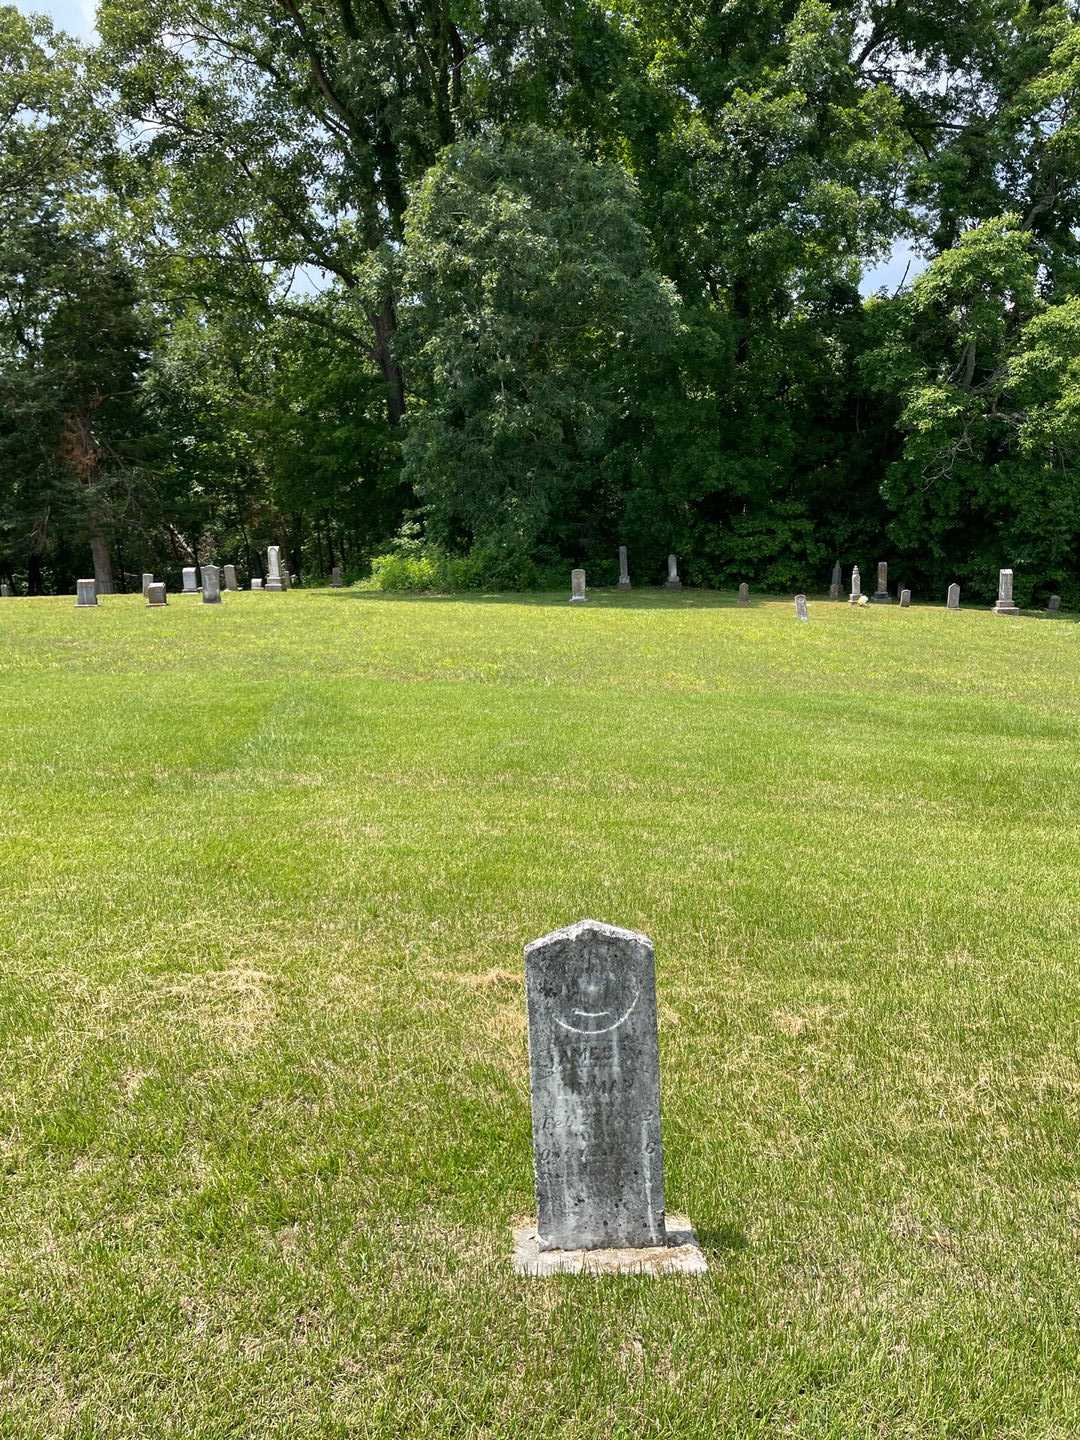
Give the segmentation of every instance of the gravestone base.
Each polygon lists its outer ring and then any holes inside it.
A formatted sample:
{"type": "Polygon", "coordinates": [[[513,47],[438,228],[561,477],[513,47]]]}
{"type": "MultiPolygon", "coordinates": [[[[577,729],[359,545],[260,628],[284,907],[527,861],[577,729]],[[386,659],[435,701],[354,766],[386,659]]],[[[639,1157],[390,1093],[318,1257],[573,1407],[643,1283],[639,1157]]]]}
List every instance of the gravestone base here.
{"type": "Polygon", "coordinates": [[[625,590],[632,588],[631,581],[627,578],[620,578],[618,582],[617,588],[625,590]]]}
{"type": "Polygon", "coordinates": [[[1020,613],[1019,607],[1012,605],[1003,605],[999,603],[992,607],[992,613],[1003,615],[1018,616],[1020,613]]]}
{"type": "Polygon", "coordinates": [[[272,578],[265,581],[262,587],[265,591],[276,592],[281,592],[285,589],[281,578],[272,578]]]}
{"type": "Polygon", "coordinates": [[[673,580],[669,579],[664,584],[663,588],[674,590],[679,590],[683,589],[681,580],[677,579],[673,580]]]}
{"type": "Polygon", "coordinates": [[[516,1274],[539,1278],[562,1274],[593,1275],[625,1274],[657,1277],[671,1275],[699,1275],[707,1272],[707,1262],[688,1217],[668,1214],[666,1218],[667,1245],[662,1246],[581,1250],[540,1250],[535,1221],[513,1226],[513,1269],[516,1274]]]}
{"type": "Polygon", "coordinates": [[[889,604],[893,603],[893,596],[887,591],[877,591],[871,597],[871,603],[878,604],[889,604]]]}

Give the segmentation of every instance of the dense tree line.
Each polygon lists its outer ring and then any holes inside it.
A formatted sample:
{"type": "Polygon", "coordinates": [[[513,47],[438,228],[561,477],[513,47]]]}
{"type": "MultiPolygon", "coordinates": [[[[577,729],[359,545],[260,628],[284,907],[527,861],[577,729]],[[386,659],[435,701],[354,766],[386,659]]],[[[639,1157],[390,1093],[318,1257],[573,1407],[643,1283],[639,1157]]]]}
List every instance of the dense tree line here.
{"type": "Polygon", "coordinates": [[[833,561],[895,560],[916,592],[939,593],[952,578],[986,596],[1000,564],[1014,566],[1021,602],[1054,590],[1080,603],[1080,27],[1075,6],[1038,0],[686,0],[625,0],[615,9],[580,0],[100,0],[100,43],[88,50],[0,5],[0,574],[31,591],[67,587],[91,563],[103,589],[212,556],[253,570],[268,539],[284,542],[294,570],[360,572],[382,552],[381,573],[480,585],[535,585],[582,562],[598,580],[614,577],[616,545],[630,544],[638,579],[658,578],[672,549],[691,583],[821,588],[833,561]],[[903,238],[929,263],[913,282],[865,300],[859,278],[903,238]]]}

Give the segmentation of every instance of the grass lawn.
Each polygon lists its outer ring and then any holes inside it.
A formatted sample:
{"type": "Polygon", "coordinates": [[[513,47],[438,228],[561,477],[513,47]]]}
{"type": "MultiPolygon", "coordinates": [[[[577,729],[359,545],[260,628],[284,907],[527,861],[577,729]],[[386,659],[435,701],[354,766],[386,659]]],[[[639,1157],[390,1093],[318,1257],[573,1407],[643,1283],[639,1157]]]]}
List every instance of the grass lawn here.
{"type": "Polygon", "coordinates": [[[342,591],[228,594],[219,608],[174,595],[163,612],[125,596],[79,611],[70,599],[0,601],[0,1437],[561,1437],[782,1437],[893,1440],[1076,1437],[1080,1403],[1080,625],[1060,619],[815,603],[801,626],[788,599],[736,609],[732,597],[636,591],[627,596],[401,599],[342,591]],[[509,1272],[510,1224],[533,1207],[521,946],[584,916],[647,932],[656,942],[668,1207],[693,1217],[712,1269],[699,1279],[520,1280],[509,1272]]]}

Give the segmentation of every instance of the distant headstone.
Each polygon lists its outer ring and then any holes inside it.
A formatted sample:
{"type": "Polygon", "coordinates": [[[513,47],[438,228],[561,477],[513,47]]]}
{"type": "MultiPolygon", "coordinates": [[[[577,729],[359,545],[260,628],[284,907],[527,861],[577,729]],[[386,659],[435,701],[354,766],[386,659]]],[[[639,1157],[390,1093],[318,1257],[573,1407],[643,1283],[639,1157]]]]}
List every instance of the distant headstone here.
{"type": "Polygon", "coordinates": [[[262,578],[252,578],[251,583],[251,591],[261,591],[263,588],[263,583],[262,578]]]}
{"type": "Polygon", "coordinates": [[[196,567],[192,566],[182,568],[182,594],[193,594],[197,593],[196,575],[196,567]]]}
{"type": "Polygon", "coordinates": [[[858,604],[861,597],[861,581],[859,568],[857,565],[853,567],[851,579],[851,590],[849,598],[849,603],[853,605],[858,604]]]}
{"type": "Polygon", "coordinates": [[[795,611],[797,619],[801,621],[808,621],[808,616],[807,599],[805,594],[801,593],[795,596],[795,611]]]}
{"type": "Polygon", "coordinates": [[[871,599],[871,603],[892,603],[892,598],[888,588],[888,563],[883,561],[878,563],[877,570],[877,588],[871,599]]]}
{"type": "Polygon", "coordinates": [[[834,563],[829,592],[829,598],[836,601],[840,598],[842,583],[842,574],[840,561],[838,560],[834,563]]]}
{"type": "Polygon", "coordinates": [[[570,599],[571,603],[584,603],[586,599],[586,574],[583,568],[572,569],[571,576],[572,591],[570,599]]]}
{"type": "Polygon", "coordinates": [[[11,597],[11,585],[5,582],[0,585],[0,598],[6,599],[11,597]]]}
{"type": "Polygon", "coordinates": [[[653,946],[646,936],[587,920],[533,942],[525,948],[534,1157],[539,1250],[658,1246],[666,1244],[659,1100],[659,1068],[653,946]]]}
{"type": "Polygon", "coordinates": [[[947,593],[947,608],[951,610],[958,610],[960,607],[960,586],[956,581],[949,585],[947,593]]]}
{"type": "Polygon", "coordinates": [[[911,591],[907,588],[900,590],[899,603],[902,608],[906,608],[910,607],[911,601],[911,591]]]}
{"type": "Polygon", "coordinates": [[[220,571],[217,566],[208,564],[202,567],[203,594],[203,602],[211,604],[221,603],[220,582],[220,571]]]}
{"type": "Polygon", "coordinates": [[[269,591],[281,592],[285,587],[280,566],[280,547],[275,545],[268,547],[267,555],[267,574],[265,588],[269,591]]]}
{"type": "Polygon", "coordinates": [[[331,573],[331,584],[333,588],[341,588],[343,584],[343,572],[341,566],[334,566],[331,573]]]}
{"type": "Polygon", "coordinates": [[[618,550],[619,566],[619,572],[618,587],[622,589],[631,588],[631,583],[628,571],[628,551],[626,545],[621,545],[618,550]]]}
{"type": "Polygon", "coordinates": [[[674,554],[668,555],[668,575],[665,584],[665,588],[676,589],[681,589],[682,587],[678,574],[677,565],[677,560],[674,554]]]}
{"type": "Polygon", "coordinates": [[[1007,615],[1019,615],[1019,608],[1013,603],[1013,569],[1000,569],[999,574],[999,588],[997,601],[993,608],[993,613],[1007,615]]]}
{"type": "Polygon", "coordinates": [[[77,584],[77,598],[76,603],[77,607],[95,606],[99,603],[96,591],[96,584],[94,579],[78,579],[77,584]]]}
{"type": "Polygon", "coordinates": [[[1047,609],[1050,612],[1055,613],[1060,611],[1061,597],[1057,595],[1051,595],[1048,600],[1047,609]]]}
{"type": "Polygon", "coordinates": [[[749,606],[749,587],[747,582],[741,582],[738,591],[738,606],[749,606]]]}
{"type": "Polygon", "coordinates": [[[142,592],[145,598],[148,594],[149,587],[153,583],[153,574],[146,572],[142,572],[142,592]]]}
{"type": "Polygon", "coordinates": [[[290,574],[289,579],[289,587],[294,588],[298,586],[298,578],[296,574],[290,574]]]}
{"type": "Polygon", "coordinates": [[[165,582],[152,582],[147,588],[147,604],[152,607],[157,607],[167,605],[167,595],[165,582]]]}
{"type": "Polygon", "coordinates": [[[227,563],[224,567],[224,579],[226,591],[236,591],[239,589],[235,565],[227,563]]]}

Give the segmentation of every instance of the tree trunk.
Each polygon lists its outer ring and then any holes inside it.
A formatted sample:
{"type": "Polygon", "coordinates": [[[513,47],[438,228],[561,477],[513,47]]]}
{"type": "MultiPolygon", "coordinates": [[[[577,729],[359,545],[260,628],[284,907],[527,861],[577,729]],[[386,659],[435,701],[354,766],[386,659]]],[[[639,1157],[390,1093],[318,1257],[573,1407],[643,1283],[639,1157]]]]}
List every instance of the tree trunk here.
{"type": "Polygon", "coordinates": [[[95,588],[99,595],[114,593],[112,566],[108,544],[99,532],[91,537],[91,547],[93,558],[95,588]]]}
{"type": "Polygon", "coordinates": [[[42,565],[40,553],[32,550],[28,559],[28,574],[27,593],[34,596],[42,594],[42,565]]]}
{"type": "Polygon", "coordinates": [[[389,422],[392,427],[397,426],[405,415],[405,391],[402,373],[393,351],[392,342],[396,321],[392,300],[386,299],[380,311],[371,314],[369,318],[373,328],[375,342],[371,353],[382,373],[387,386],[387,410],[389,422]]]}

